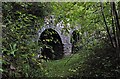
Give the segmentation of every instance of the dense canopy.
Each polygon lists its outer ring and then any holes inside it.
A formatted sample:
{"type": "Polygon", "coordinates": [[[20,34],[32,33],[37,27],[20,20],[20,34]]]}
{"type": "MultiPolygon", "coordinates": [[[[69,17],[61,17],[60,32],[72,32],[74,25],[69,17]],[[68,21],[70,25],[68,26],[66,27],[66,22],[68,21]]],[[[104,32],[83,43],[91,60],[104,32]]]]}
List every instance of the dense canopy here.
{"type": "Polygon", "coordinates": [[[118,77],[120,73],[120,65],[118,64],[120,51],[120,2],[84,2],[2,2],[2,23],[7,27],[2,27],[2,68],[0,68],[3,77],[11,78],[12,77],[68,77],[77,78],[82,77],[102,77],[100,76],[107,77],[118,77]],[[40,43],[35,41],[38,30],[44,26],[44,18],[51,15],[55,15],[55,25],[59,22],[63,21],[63,23],[65,27],[66,33],[68,32],[70,28],[75,28],[76,26],[80,29],[73,33],[73,38],[71,38],[71,40],[73,44],[73,53],[69,56],[61,58],[63,59],[56,58],[60,53],[57,52],[63,52],[63,47],[61,43],[61,40],[58,34],[53,30],[49,29],[43,32],[43,33],[40,39],[40,43]],[[42,54],[42,52],[46,53],[46,54],[47,56],[49,52],[49,58],[46,58],[45,54],[42,54]],[[55,54],[56,56],[55,59],[60,59],[58,60],[54,60],[54,56],[50,56],[53,55],[55,54]],[[44,48],[47,50],[40,51],[40,49],[42,49],[44,48]],[[69,23],[70,27],[68,29],[68,25],[69,23]]]}

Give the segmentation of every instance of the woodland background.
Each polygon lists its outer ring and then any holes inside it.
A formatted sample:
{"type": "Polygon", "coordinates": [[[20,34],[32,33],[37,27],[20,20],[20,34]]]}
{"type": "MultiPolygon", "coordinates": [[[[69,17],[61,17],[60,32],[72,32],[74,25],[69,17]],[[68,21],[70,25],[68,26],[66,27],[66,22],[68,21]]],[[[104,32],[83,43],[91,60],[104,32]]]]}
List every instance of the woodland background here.
{"type": "MultiPolygon", "coordinates": [[[[60,3],[54,2],[37,2],[39,3],[33,2],[2,2],[2,12],[3,16],[2,19],[3,25],[6,25],[6,27],[2,27],[2,67],[0,70],[2,72],[2,76],[5,77],[9,78],[14,77],[66,77],[70,78],[89,77],[119,77],[120,71],[120,66],[118,62],[119,61],[120,53],[120,2],[109,2],[105,3],[97,2],[58,2],[60,3]],[[81,25],[80,29],[78,32],[81,38],[81,40],[76,43],[74,43],[75,49],[73,52],[75,53],[70,56],[63,58],[59,60],[45,60],[41,57],[39,59],[35,57],[38,55],[37,49],[38,51],[40,47],[43,47],[43,44],[38,44],[37,42],[33,42],[32,39],[36,37],[35,36],[37,33],[38,29],[44,25],[44,20],[45,16],[49,16],[50,15],[55,15],[56,21],[56,23],[62,20],[64,21],[65,27],[67,23],[68,23],[72,24],[70,28],[73,28],[78,25],[81,25]]],[[[51,40],[54,41],[56,40],[51,40]]]]}

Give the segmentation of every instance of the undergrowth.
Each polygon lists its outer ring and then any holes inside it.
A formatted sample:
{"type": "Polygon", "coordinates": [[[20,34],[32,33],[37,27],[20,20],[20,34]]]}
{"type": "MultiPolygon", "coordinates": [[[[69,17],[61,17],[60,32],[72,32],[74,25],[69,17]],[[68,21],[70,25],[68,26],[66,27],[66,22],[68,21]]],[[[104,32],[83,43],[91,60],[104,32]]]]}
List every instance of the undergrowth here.
{"type": "Polygon", "coordinates": [[[75,54],[72,55],[72,57],[70,56],[64,58],[59,60],[53,60],[46,62],[43,64],[44,68],[44,70],[43,71],[45,75],[43,76],[48,77],[66,77],[73,78],[90,77],[114,77],[118,78],[120,73],[120,69],[119,71],[120,65],[118,63],[119,59],[118,54],[117,56],[116,50],[112,48],[109,44],[105,43],[100,43],[102,44],[99,44],[95,46],[92,47],[94,48],[90,48],[88,49],[84,48],[79,51],[75,54]]]}

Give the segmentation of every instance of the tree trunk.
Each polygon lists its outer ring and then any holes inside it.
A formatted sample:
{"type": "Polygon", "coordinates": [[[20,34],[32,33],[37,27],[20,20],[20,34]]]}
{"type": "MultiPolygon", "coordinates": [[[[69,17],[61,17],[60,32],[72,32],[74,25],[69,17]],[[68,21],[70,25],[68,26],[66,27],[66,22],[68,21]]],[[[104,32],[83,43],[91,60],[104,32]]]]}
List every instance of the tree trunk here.
{"type": "Polygon", "coordinates": [[[114,22],[114,18],[112,16],[112,31],[114,42],[114,47],[116,48],[118,45],[117,38],[115,30],[114,22]]]}
{"type": "Polygon", "coordinates": [[[113,36],[112,34],[114,41],[113,40],[114,43],[114,47],[117,48],[118,46],[117,36],[115,35],[117,35],[116,30],[114,19],[113,14],[112,5],[111,8],[111,12],[112,22],[111,26],[112,24],[112,32],[113,36]]]}
{"type": "Polygon", "coordinates": [[[118,46],[116,47],[120,48],[120,27],[118,15],[116,8],[116,6],[114,2],[109,3],[111,4],[111,8],[112,10],[115,23],[116,27],[116,32],[118,44],[117,43],[118,46]]]}
{"type": "Polygon", "coordinates": [[[103,9],[103,5],[101,1],[100,6],[101,4],[101,10],[103,18],[106,28],[107,34],[108,32],[108,37],[110,40],[112,46],[114,49],[114,46],[111,35],[110,34],[108,26],[106,20],[103,9]]]}

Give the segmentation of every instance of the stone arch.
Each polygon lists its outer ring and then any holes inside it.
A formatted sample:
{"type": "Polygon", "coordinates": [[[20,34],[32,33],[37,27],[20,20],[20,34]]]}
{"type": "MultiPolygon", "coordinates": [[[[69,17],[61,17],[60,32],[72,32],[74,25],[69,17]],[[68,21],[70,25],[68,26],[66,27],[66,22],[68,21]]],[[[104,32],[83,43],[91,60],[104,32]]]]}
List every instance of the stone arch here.
{"type": "Polygon", "coordinates": [[[78,30],[74,30],[73,32],[72,30],[71,37],[72,49],[73,54],[74,52],[74,51],[78,50],[77,49],[76,45],[80,39],[80,35],[78,30]]]}
{"type": "MultiPolygon", "coordinates": [[[[79,31],[78,30],[74,30],[72,33],[71,38],[73,38],[73,40],[75,40],[76,43],[79,39],[80,37],[79,31]]],[[[72,41],[71,40],[71,42],[72,42],[72,41]]]]}
{"type": "Polygon", "coordinates": [[[45,30],[50,29],[51,29],[57,32],[61,39],[62,43],[64,43],[64,39],[62,38],[63,36],[61,34],[61,30],[59,28],[55,28],[55,26],[47,26],[45,27],[41,28],[43,29],[39,29],[38,34],[38,39],[36,40],[39,40],[41,35],[45,30]]]}
{"type": "Polygon", "coordinates": [[[49,58],[52,59],[59,59],[63,57],[63,47],[62,38],[59,33],[59,32],[52,28],[47,28],[43,30],[42,30],[40,35],[39,38],[44,45],[45,43],[47,47],[48,46],[53,47],[51,48],[44,47],[42,51],[42,55],[44,55],[49,58]],[[47,41],[44,42],[43,40],[49,39],[49,41],[52,37],[53,39],[53,40],[49,42],[47,41]],[[48,36],[45,36],[46,33],[47,35],[46,30],[48,33],[49,31],[48,36]],[[54,32],[54,34],[51,33],[54,32]]]}

